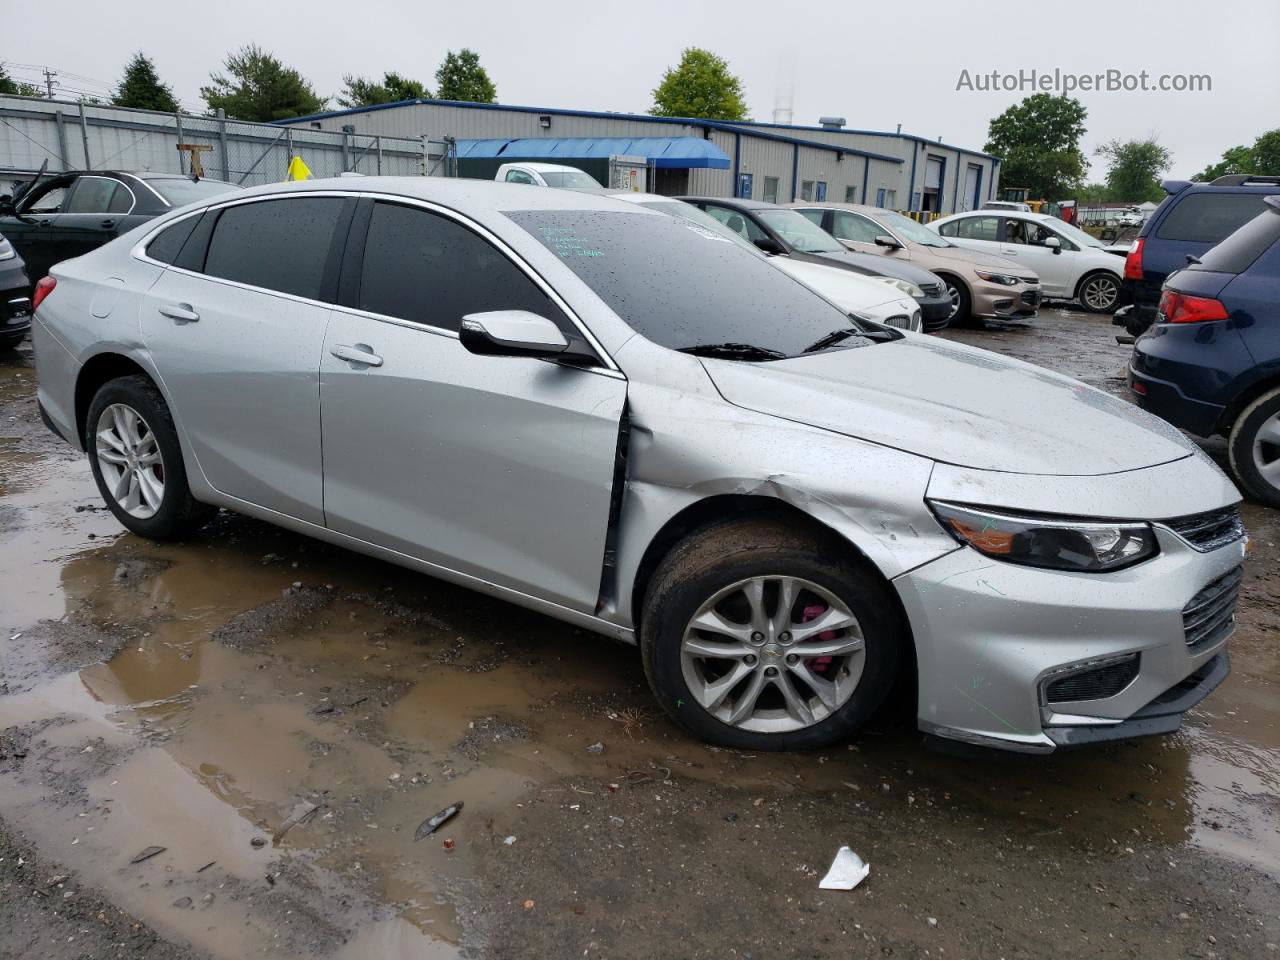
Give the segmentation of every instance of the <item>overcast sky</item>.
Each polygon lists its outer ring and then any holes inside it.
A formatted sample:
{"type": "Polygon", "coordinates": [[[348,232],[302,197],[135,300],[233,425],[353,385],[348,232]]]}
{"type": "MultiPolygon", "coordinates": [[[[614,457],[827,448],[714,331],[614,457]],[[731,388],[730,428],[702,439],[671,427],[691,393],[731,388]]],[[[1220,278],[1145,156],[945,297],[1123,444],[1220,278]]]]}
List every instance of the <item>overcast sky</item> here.
{"type": "MultiPolygon", "coordinates": [[[[344,73],[375,75],[394,69],[434,86],[434,72],[447,49],[474,48],[496,83],[500,103],[643,113],[651,104],[651,91],[685,46],[703,46],[726,58],[743,81],[752,119],[771,120],[779,93],[792,93],[795,124],[815,124],[819,115],[843,115],[851,127],[903,131],[980,150],[990,118],[1029,93],[956,91],[961,72],[1108,71],[1210,74],[1211,93],[1093,92],[1076,94],[1088,108],[1085,154],[1109,139],[1155,136],[1174,153],[1172,176],[1188,177],[1231,147],[1280,124],[1280,1],[1252,0],[1045,3],[917,0],[903,3],[742,0],[608,2],[375,0],[274,3],[267,0],[219,0],[215,3],[145,0],[120,2],[0,0],[5,29],[0,39],[0,57],[15,77],[40,81],[35,65],[53,68],[66,88],[100,93],[114,83],[134,50],[146,51],[184,105],[203,110],[199,89],[230,49],[255,41],[304,74],[322,96],[340,92],[344,73]]],[[[1101,180],[1105,170],[1095,162],[1089,179],[1101,180]]]]}

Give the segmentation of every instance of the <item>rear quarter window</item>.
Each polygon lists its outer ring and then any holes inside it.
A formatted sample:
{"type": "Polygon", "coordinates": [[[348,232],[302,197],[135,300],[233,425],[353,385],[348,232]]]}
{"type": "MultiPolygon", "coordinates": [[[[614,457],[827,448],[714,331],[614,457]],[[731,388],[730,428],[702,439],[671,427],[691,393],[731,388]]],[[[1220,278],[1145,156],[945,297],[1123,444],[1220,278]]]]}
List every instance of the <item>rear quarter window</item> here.
{"type": "Polygon", "coordinates": [[[150,258],[159,262],[172,265],[177,260],[185,242],[190,236],[200,219],[199,215],[188,217],[164,229],[147,245],[146,252],[150,258]]]}
{"type": "Polygon", "coordinates": [[[1264,194],[1228,194],[1204,192],[1185,197],[1165,216],[1156,233],[1157,239],[1206,243],[1218,243],[1264,210],[1264,194]]]}
{"type": "Polygon", "coordinates": [[[1194,264],[1188,269],[1235,274],[1244,273],[1265,252],[1280,239],[1280,212],[1268,210],[1255,217],[1202,256],[1200,264],[1194,264]]]}

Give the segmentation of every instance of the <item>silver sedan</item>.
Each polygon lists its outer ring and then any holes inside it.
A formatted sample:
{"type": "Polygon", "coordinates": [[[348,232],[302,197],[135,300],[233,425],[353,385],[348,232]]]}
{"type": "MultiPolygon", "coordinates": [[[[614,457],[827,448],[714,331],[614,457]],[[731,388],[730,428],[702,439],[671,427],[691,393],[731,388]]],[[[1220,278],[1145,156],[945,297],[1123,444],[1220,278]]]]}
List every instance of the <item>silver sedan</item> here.
{"type": "Polygon", "coordinates": [[[920,729],[942,737],[1029,752],[1169,730],[1224,677],[1245,540],[1231,482],[1173,428],[1092,388],[1027,364],[858,319],[707,227],[606,197],[467,180],[375,178],[308,182],[243,191],[179,210],[57,268],[37,288],[34,334],[41,410],[53,430],[88,453],[101,495],[124,527],[147,538],[181,538],[224,507],[493,595],[639,647],[656,698],[677,722],[704,739],[744,749],[795,749],[829,744],[858,730],[892,693],[915,698],[920,729]]]}

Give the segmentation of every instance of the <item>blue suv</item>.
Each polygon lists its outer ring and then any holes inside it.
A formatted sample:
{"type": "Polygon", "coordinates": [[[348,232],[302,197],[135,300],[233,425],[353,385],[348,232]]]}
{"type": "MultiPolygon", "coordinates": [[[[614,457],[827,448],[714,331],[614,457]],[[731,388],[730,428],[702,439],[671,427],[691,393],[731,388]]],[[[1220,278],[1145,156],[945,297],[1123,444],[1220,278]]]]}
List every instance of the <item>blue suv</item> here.
{"type": "Polygon", "coordinates": [[[1167,277],[1152,328],[1136,340],[1127,379],[1141,406],[1189,432],[1204,437],[1218,434],[1227,436],[1230,468],[1237,482],[1251,497],[1265,504],[1280,506],[1280,195],[1266,196],[1263,211],[1199,258],[1167,277]]]}
{"type": "Polygon", "coordinates": [[[1263,210],[1263,202],[1268,195],[1280,195],[1280,176],[1225,175],[1207,183],[1170,180],[1160,184],[1168,195],[1146,221],[1127,256],[1124,269],[1121,300],[1130,305],[1117,312],[1112,322],[1125,327],[1134,337],[1148,328],[1155,319],[1163,284],[1169,274],[1186,266],[1188,257],[1199,257],[1263,210]]]}

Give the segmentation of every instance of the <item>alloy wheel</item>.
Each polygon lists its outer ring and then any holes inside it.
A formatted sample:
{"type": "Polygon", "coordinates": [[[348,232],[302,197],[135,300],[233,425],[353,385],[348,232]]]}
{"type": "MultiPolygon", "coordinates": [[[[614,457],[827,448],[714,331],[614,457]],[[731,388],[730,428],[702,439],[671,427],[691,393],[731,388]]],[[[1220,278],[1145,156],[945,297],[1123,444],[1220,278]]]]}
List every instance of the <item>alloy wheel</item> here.
{"type": "Polygon", "coordinates": [[[99,418],[95,438],[96,457],[105,486],[121,509],[131,516],[140,519],[152,518],[160,508],[164,498],[165,476],[163,457],[154,433],[141,415],[129,405],[118,403],[105,408],[99,418]]]}
{"type": "Polygon", "coordinates": [[[699,608],[686,627],[681,646],[682,673],[689,690],[702,707],[724,723],[743,730],[765,733],[778,733],[804,729],[825,720],[847,703],[859,684],[865,661],[865,640],[859,622],[848,606],[830,591],[806,579],[781,576],[759,576],[736,582],[713,595],[699,608]]]}
{"type": "Polygon", "coordinates": [[[953,284],[947,284],[946,291],[951,303],[951,309],[948,315],[948,321],[954,320],[957,315],[960,308],[961,295],[957,286],[953,284]]]}
{"type": "Polygon", "coordinates": [[[1261,424],[1254,438],[1252,453],[1254,465],[1265,482],[1280,490],[1280,413],[1276,413],[1261,424]]]}
{"type": "Polygon", "coordinates": [[[1104,311],[1113,307],[1119,298],[1119,288],[1115,281],[1108,277],[1099,276],[1091,279],[1086,283],[1082,291],[1081,298],[1087,306],[1098,311],[1104,311]]]}

